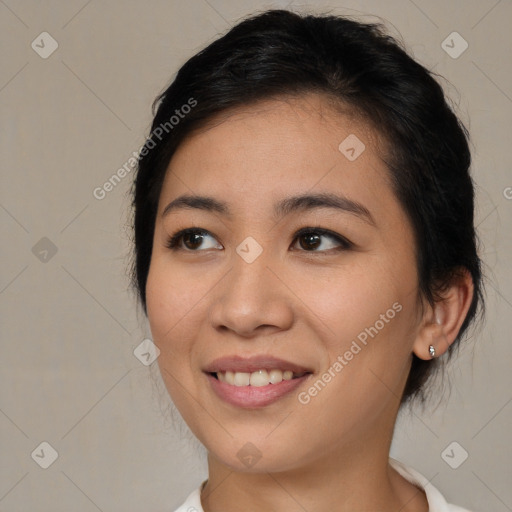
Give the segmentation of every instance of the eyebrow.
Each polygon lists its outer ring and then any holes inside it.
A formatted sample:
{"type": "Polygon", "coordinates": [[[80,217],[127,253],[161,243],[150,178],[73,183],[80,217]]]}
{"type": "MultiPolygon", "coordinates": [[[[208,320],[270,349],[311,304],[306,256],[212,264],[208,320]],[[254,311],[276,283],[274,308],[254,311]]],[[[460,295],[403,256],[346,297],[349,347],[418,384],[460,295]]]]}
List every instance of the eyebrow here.
{"type": "MultiPolygon", "coordinates": [[[[280,218],[295,212],[311,210],[321,208],[329,208],[339,210],[356,216],[375,227],[376,225],[375,221],[369,210],[362,204],[346,197],[330,193],[319,193],[315,194],[305,194],[289,197],[281,200],[274,205],[274,216],[280,218]]],[[[186,194],[180,196],[169,203],[164,209],[162,213],[163,218],[171,212],[180,209],[196,209],[218,213],[229,218],[233,217],[228,204],[209,196],[193,195],[186,194]]]]}

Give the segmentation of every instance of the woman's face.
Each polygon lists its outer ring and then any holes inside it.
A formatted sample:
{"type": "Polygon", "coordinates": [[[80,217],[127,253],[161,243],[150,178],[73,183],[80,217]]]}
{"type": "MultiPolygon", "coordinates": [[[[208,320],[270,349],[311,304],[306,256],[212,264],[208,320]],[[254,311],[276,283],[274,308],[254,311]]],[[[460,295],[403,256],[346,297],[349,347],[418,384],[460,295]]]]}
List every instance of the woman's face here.
{"type": "Polygon", "coordinates": [[[377,152],[377,135],[363,123],[333,111],[321,96],[311,95],[296,99],[269,100],[240,111],[183,142],[171,160],[160,197],[147,288],[147,311],[154,342],[161,351],[158,361],[169,394],[194,433],[218,462],[242,471],[280,471],[301,467],[327,457],[364,450],[386,450],[410,366],[412,349],[420,321],[417,308],[417,278],[412,227],[388,184],[387,171],[377,152]],[[199,231],[178,237],[171,249],[168,245],[169,237],[188,227],[199,231]],[[187,195],[188,199],[167,205],[187,195]]]}

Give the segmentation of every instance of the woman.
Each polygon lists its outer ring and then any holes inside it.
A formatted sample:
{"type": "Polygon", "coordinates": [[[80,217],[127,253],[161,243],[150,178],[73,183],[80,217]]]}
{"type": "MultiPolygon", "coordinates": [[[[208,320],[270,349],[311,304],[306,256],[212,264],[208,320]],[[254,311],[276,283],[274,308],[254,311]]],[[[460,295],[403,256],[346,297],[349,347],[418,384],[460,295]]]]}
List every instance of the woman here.
{"type": "Polygon", "coordinates": [[[412,400],[427,397],[426,385],[442,358],[449,357],[482,306],[481,270],[473,221],[474,198],[466,129],[448,106],[440,85],[380,26],[340,17],[302,15],[275,9],[244,20],[183,65],[169,88],[159,97],[151,133],[140,153],[133,198],[135,239],[134,282],[159,351],[159,367],[170,396],[194,434],[208,450],[209,479],[191,493],[179,511],[303,510],[435,512],[464,510],[447,502],[418,472],[388,457],[398,409],[412,400]]]}

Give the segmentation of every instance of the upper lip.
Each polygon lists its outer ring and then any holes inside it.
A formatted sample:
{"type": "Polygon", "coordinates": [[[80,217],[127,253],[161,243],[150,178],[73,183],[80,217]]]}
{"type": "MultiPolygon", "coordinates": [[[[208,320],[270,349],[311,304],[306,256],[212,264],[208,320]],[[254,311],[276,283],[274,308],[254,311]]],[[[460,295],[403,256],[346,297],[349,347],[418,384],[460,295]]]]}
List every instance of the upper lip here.
{"type": "Polygon", "coordinates": [[[244,358],[244,357],[234,355],[219,358],[214,360],[204,368],[204,372],[211,373],[224,372],[228,371],[235,372],[245,372],[249,373],[257,371],[261,369],[279,369],[284,371],[289,370],[296,374],[311,373],[312,370],[298,364],[278,358],[267,355],[261,355],[244,358]]]}

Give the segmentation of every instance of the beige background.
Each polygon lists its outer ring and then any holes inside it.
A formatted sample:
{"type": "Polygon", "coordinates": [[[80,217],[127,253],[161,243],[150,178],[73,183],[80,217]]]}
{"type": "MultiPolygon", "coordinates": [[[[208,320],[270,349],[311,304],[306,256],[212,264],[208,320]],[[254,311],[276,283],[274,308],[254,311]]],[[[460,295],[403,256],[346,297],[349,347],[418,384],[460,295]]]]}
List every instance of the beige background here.
{"type": "MultiPolygon", "coordinates": [[[[92,193],[113,175],[143,143],[151,121],[150,104],[188,56],[193,54],[241,17],[264,7],[304,6],[294,2],[260,2],[252,0],[52,1],[0,0],[0,84],[2,175],[0,218],[2,241],[0,296],[2,310],[0,400],[1,463],[0,474],[0,511],[173,511],[206,476],[204,454],[170,412],[155,363],[146,367],[132,353],[150,332],[128,289],[129,209],[132,172],[100,201],[92,193]],[[57,50],[45,59],[30,46],[34,40],[40,54],[52,49],[46,31],[58,44],[57,50]],[[48,442],[59,455],[46,470],[38,465],[51,462],[51,449],[39,443],[48,442]]],[[[451,393],[438,409],[404,415],[399,422],[391,454],[425,474],[451,501],[481,512],[512,510],[512,454],[510,432],[512,413],[511,359],[512,277],[510,258],[512,251],[512,144],[511,1],[348,0],[343,2],[309,2],[309,9],[361,16],[363,20],[374,21],[378,15],[395,35],[399,32],[417,60],[445,77],[444,85],[472,135],[473,170],[478,190],[478,226],[488,278],[488,314],[486,323],[450,368],[451,393]],[[450,57],[440,45],[455,30],[470,45],[458,58],[450,57]],[[455,440],[452,460],[461,461],[466,450],[468,457],[457,469],[450,468],[441,454],[455,440]]]]}

